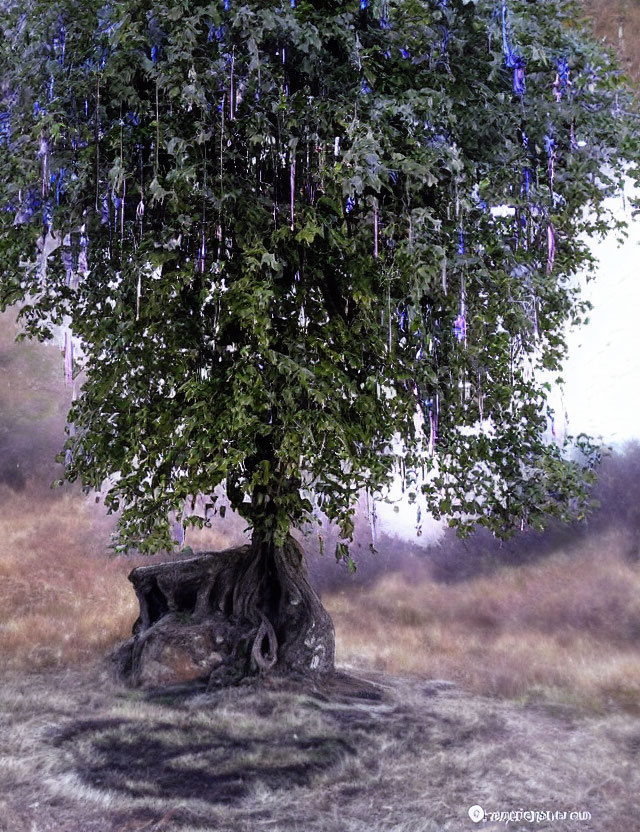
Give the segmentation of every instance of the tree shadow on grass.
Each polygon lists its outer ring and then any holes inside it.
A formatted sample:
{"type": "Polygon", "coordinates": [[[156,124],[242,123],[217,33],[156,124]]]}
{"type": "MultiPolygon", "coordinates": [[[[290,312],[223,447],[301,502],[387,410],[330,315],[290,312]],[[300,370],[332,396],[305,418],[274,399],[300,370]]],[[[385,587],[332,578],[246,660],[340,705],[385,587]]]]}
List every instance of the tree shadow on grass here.
{"type": "Polygon", "coordinates": [[[52,739],[54,745],[72,754],[76,776],[86,785],[104,791],[115,792],[132,799],[196,800],[231,806],[243,799],[259,783],[272,790],[309,785],[317,774],[336,765],[347,755],[355,754],[354,749],[343,739],[334,735],[301,737],[285,729],[269,736],[256,736],[244,725],[241,736],[212,726],[165,722],[138,721],[123,719],[96,719],[75,722],[58,731],[52,739]]]}

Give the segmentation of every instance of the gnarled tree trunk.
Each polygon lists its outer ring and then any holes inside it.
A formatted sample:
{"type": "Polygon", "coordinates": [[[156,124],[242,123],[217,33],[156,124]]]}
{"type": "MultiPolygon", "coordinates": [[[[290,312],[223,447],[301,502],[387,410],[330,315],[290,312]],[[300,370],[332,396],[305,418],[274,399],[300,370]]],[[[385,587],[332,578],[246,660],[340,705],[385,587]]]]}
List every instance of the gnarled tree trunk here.
{"type": "Polygon", "coordinates": [[[132,686],[149,686],[207,679],[209,687],[230,684],[251,675],[273,671],[308,674],[326,674],[334,670],[334,629],[330,618],[307,579],[305,558],[297,542],[290,536],[282,547],[255,538],[252,545],[216,552],[204,553],[192,558],[133,569],[129,577],[139,599],[140,615],[134,626],[133,637],[117,650],[115,657],[119,674],[132,686]]]}

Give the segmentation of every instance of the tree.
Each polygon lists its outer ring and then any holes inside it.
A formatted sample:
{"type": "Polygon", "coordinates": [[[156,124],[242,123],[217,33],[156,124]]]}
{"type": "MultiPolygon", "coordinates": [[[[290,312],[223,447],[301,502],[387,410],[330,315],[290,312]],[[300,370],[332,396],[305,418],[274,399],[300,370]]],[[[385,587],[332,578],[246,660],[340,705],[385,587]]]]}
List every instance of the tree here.
{"type": "Polygon", "coordinates": [[[431,510],[465,533],[477,523],[505,535],[517,527],[584,513],[596,448],[583,436],[578,458],[548,439],[547,389],[538,371],[560,371],[564,350],[563,327],[586,313],[571,277],[593,264],[585,236],[619,226],[604,203],[639,161],[638,132],[615,60],[587,36],[571,0],[490,2],[486,0],[290,1],[103,0],[3,3],[1,140],[0,307],[20,301],[25,334],[45,340],[67,322],[67,373],[85,373],[81,393],[70,409],[65,476],[91,490],[109,479],[108,509],[120,512],[120,546],[149,551],[172,547],[169,517],[186,509],[186,525],[209,524],[219,483],[252,530],[252,546],[226,564],[212,596],[217,613],[244,623],[257,667],[330,669],[333,662],[333,627],[304,577],[303,558],[289,536],[321,509],[341,530],[336,556],[351,565],[354,502],[362,490],[378,495],[399,468],[413,494],[421,487],[431,510]],[[205,518],[196,512],[195,498],[208,497],[205,518]]]}

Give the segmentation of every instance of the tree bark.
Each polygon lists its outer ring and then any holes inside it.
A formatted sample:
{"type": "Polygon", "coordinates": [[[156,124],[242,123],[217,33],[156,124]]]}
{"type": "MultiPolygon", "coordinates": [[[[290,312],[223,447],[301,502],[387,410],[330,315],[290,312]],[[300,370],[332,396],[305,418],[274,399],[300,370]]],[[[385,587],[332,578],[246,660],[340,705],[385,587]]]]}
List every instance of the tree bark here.
{"type": "Polygon", "coordinates": [[[302,550],[290,536],[281,548],[257,538],[250,545],[218,552],[203,553],[193,558],[134,569],[129,576],[138,597],[140,613],[133,630],[133,637],[118,649],[114,656],[119,676],[133,686],[151,686],[203,680],[211,687],[235,683],[248,676],[268,673],[325,674],[334,671],[334,630],[332,621],[306,577],[306,563],[302,550]]]}

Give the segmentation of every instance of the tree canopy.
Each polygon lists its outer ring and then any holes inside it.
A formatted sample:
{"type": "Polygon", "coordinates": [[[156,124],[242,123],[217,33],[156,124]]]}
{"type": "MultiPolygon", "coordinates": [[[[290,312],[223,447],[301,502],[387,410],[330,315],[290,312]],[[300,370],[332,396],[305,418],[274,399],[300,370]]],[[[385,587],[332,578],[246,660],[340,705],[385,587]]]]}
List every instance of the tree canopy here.
{"type": "Polygon", "coordinates": [[[481,523],[497,533],[583,513],[595,447],[584,437],[579,458],[548,438],[547,385],[539,372],[561,370],[565,326],[584,315],[574,276],[592,265],[587,236],[618,225],[604,202],[629,174],[636,176],[638,131],[615,59],[589,37],[571,0],[348,0],[118,0],[8,1],[1,6],[0,67],[0,309],[19,301],[26,334],[47,340],[59,325],[68,324],[67,374],[82,374],[82,388],[70,411],[65,476],[97,490],[111,476],[106,505],[121,512],[121,544],[149,551],[172,545],[168,516],[187,507],[186,523],[202,525],[216,510],[214,489],[224,482],[230,502],[259,534],[281,540],[320,509],[341,528],[337,556],[348,559],[355,499],[362,489],[378,494],[400,468],[409,492],[422,488],[430,511],[464,530],[481,523]],[[189,508],[198,494],[210,495],[205,519],[189,508]]]}

